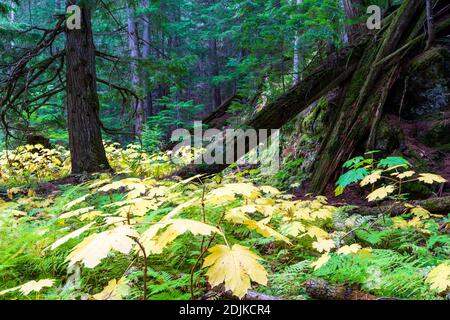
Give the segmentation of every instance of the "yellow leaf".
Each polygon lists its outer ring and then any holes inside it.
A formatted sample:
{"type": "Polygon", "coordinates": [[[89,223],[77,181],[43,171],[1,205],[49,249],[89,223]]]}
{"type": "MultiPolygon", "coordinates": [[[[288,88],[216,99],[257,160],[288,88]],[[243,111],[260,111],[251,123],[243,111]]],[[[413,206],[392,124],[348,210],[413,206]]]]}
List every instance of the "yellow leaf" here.
{"type": "Polygon", "coordinates": [[[439,183],[445,183],[447,180],[440,176],[435,174],[427,173],[420,173],[419,176],[418,180],[428,184],[433,184],[434,182],[439,183]]]}
{"type": "Polygon", "coordinates": [[[391,219],[393,223],[393,228],[398,229],[402,229],[407,227],[408,226],[408,222],[401,217],[394,217],[391,219]]]}
{"type": "Polygon", "coordinates": [[[228,211],[225,215],[224,219],[233,223],[240,223],[240,224],[244,223],[249,220],[250,220],[250,217],[243,211],[241,207],[237,207],[239,208],[234,208],[228,211]]]}
{"type": "Polygon", "coordinates": [[[128,280],[124,278],[122,278],[118,281],[114,279],[109,281],[108,285],[99,293],[94,295],[93,298],[96,300],[121,300],[126,296],[129,294],[130,289],[128,285],[128,280]]]}
{"type": "Polygon", "coordinates": [[[223,234],[220,230],[215,227],[199,221],[184,219],[173,219],[162,222],[164,223],[155,227],[141,237],[144,248],[153,254],[159,254],[163,252],[164,248],[179,236],[189,231],[194,235],[198,235],[209,236],[213,233],[223,234]],[[167,229],[159,235],[155,237],[156,233],[166,225],[168,225],[167,229]]]}
{"type": "MultiPolygon", "coordinates": [[[[98,189],[99,192],[106,192],[118,190],[122,188],[126,188],[130,190],[132,190],[136,188],[141,188],[142,182],[142,180],[137,178],[127,178],[119,181],[116,181],[112,183],[106,185],[98,189]]],[[[145,184],[144,187],[145,189],[145,184]]]]}
{"type": "Polygon", "coordinates": [[[223,245],[216,245],[208,250],[211,254],[205,258],[202,268],[209,268],[206,274],[212,287],[215,287],[221,283],[225,283],[225,290],[231,290],[233,294],[240,298],[244,297],[251,285],[251,280],[262,285],[267,285],[267,272],[259,263],[260,257],[245,247],[235,244],[231,249],[227,246],[223,245]]]}
{"type": "Polygon", "coordinates": [[[23,211],[16,210],[12,210],[10,211],[15,218],[19,218],[22,217],[27,216],[27,213],[23,211]]]}
{"type": "Polygon", "coordinates": [[[253,230],[265,237],[273,237],[279,240],[283,241],[288,244],[292,244],[291,243],[288,238],[282,235],[270,227],[266,225],[266,224],[270,218],[268,218],[260,221],[250,220],[245,221],[244,224],[251,230],[253,230]]]}
{"type": "Polygon", "coordinates": [[[374,201],[378,199],[381,200],[387,197],[390,193],[394,192],[395,188],[393,185],[389,185],[387,186],[381,187],[377,189],[371,193],[366,197],[368,200],[369,201],[374,201]]]}
{"type": "Polygon", "coordinates": [[[328,239],[329,238],[329,234],[327,232],[320,228],[315,226],[311,226],[307,227],[307,232],[306,234],[313,238],[315,237],[318,240],[324,239],[328,239]]]}
{"type": "Polygon", "coordinates": [[[27,295],[32,292],[40,292],[43,288],[48,287],[52,287],[54,283],[55,280],[51,279],[45,279],[37,281],[33,280],[22,285],[19,290],[22,294],[27,295]]]}
{"type": "Polygon", "coordinates": [[[414,175],[416,173],[413,171],[408,171],[404,172],[400,174],[397,175],[397,178],[402,179],[410,177],[414,175]]]}
{"type": "Polygon", "coordinates": [[[13,199],[14,195],[22,191],[22,189],[18,188],[12,188],[7,190],[7,197],[11,200],[13,199]]]}
{"type": "Polygon", "coordinates": [[[320,268],[328,262],[331,257],[330,256],[328,252],[326,252],[316,261],[312,263],[311,262],[311,267],[312,267],[316,270],[320,268]]]}
{"type": "Polygon", "coordinates": [[[125,225],[96,234],[94,234],[86,238],[73,249],[66,259],[66,261],[69,261],[69,266],[71,266],[78,262],[82,263],[86,268],[93,268],[99,264],[102,259],[106,258],[110,251],[114,250],[127,255],[131,250],[135,243],[130,237],[138,237],[137,233],[131,226],[125,225]]]}
{"type": "Polygon", "coordinates": [[[319,252],[328,252],[332,249],[335,248],[335,244],[333,240],[329,239],[321,239],[317,241],[312,243],[312,247],[318,251],[319,252]]]}
{"type": "Polygon", "coordinates": [[[311,217],[315,219],[328,219],[332,217],[334,212],[335,212],[335,208],[330,206],[327,206],[325,207],[311,212],[311,217]]]}
{"type": "Polygon", "coordinates": [[[372,248],[368,247],[367,248],[363,248],[358,251],[358,255],[361,257],[370,257],[372,250],[372,248]]]}
{"type": "Polygon", "coordinates": [[[80,220],[83,221],[88,220],[90,221],[103,214],[103,212],[96,210],[94,210],[86,213],[80,216],[80,220]]]}
{"type": "Polygon", "coordinates": [[[285,224],[281,227],[281,232],[286,235],[289,235],[293,237],[297,237],[300,233],[306,231],[306,229],[302,223],[297,221],[293,221],[293,222],[285,224]]]}
{"type": "Polygon", "coordinates": [[[378,181],[381,177],[382,170],[377,170],[371,174],[367,176],[360,182],[360,186],[365,186],[369,184],[373,184],[378,181]]]}
{"type": "Polygon", "coordinates": [[[234,200],[237,194],[241,195],[250,200],[255,200],[260,194],[259,189],[253,185],[248,183],[234,183],[232,184],[226,184],[222,187],[213,190],[209,192],[206,199],[209,203],[216,204],[222,204],[222,203],[234,200]]]}
{"type": "Polygon", "coordinates": [[[349,246],[350,245],[347,245],[343,246],[337,250],[337,254],[341,254],[345,255],[350,254],[354,254],[359,252],[360,249],[361,251],[361,245],[360,245],[356,243],[349,246]]]}
{"type": "Polygon", "coordinates": [[[444,262],[431,270],[428,275],[426,279],[426,283],[430,284],[431,288],[437,290],[438,292],[442,292],[450,288],[450,263],[446,262],[444,262]]]}
{"type": "Polygon", "coordinates": [[[93,210],[94,209],[93,205],[92,207],[83,208],[68,212],[64,213],[59,216],[59,219],[66,219],[80,215],[85,214],[93,210]]]}
{"type": "Polygon", "coordinates": [[[71,239],[75,238],[79,236],[83,233],[87,231],[94,223],[94,222],[91,223],[85,226],[70,233],[54,242],[50,247],[50,250],[53,250],[65,243],[71,239]]]}
{"type": "Polygon", "coordinates": [[[438,216],[440,215],[435,215],[430,212],[422,207],[420,206],[415,207],[411,206],[412,207],[410,212],[416,216],[422,219],[427,219],[431,217],[432,216],[438,216]]]}
{"type": "Polygon", "coordinates": [[[267,194],[271,194],[276,195],[282,193],[279,190],[271,186],[262,186],[259,188],[263,193],[267,194]]]}
{"type": "Polygon", "coordinates": [[[109,178],[105,178],[107,179],[103,179],[97,180],[92,183],[87,187],[90,189],[94,189],[109,183],[111,182],[111,179],[109,178]]]}
{"type": "Polygon", "coordinates": [[[73,207],[83,202],[89,197],[91,196],[91,194],[87,194],[70,202],[64,206],[65,211],[66,210],[70,210],[73,207]]]}

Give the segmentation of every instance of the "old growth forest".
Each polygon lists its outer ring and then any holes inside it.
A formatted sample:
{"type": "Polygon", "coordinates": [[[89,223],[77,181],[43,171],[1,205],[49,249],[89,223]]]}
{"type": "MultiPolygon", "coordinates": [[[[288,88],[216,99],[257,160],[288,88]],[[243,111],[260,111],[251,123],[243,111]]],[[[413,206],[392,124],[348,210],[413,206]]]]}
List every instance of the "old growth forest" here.
{"type": "Polygon", "coordinates": [[[450,300],[450,2],[441,0],[0,0],[0,300],[450,300]],[[250,132],[269,132],[269,138],[252,141],[250,132]],[[227,139],[229,132],[244,133],[227,139]],[[204,161],[207,154],[216,161],[204,161]]]}

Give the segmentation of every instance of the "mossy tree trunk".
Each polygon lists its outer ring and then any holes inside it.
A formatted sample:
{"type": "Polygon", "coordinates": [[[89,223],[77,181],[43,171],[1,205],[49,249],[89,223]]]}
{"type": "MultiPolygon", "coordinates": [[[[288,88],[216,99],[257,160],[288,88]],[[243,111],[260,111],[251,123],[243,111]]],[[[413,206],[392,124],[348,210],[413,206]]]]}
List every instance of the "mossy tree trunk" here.
{"type": "MultiPolygon", "coordinates": [[[[424,44],[426,38],[423,28],[426,18],[424,1],[406,0],[396,12],[385,30],[372,39],[367,47],[358,67],[346,89],[347,90],[345,100],[337,114],[336,121],[331,124],[327,135],[320,150],[320,158],[314,169],[311,185],[311,191],[318,193],[323,192],[326,186],[342,162],[348,159],[358,147],[370,149],[372,145],[377,124],[381,116],[388,93],[398,77],[402,62],[410,50],[414,49],[420,44],[424,44]]],[[[448,28],[448,17],[440,25],[440,29],[448,28]]]]}

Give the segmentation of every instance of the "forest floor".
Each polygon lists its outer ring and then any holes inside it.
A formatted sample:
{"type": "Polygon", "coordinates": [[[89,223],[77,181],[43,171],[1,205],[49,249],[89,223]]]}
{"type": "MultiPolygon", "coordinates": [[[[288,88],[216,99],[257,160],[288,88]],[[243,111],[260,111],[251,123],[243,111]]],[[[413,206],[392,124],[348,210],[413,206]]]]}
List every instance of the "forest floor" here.
{"type": "MultiPolygon", "coordinates": [[[[449,216],[434,214],[419,206],[405,204],[405,211],[393,217],[388,212],[378,215],[360,214],[355,206],[363,208],[368,205],[364,192],[355,184],[349,186],[342,197],[319,197],[293,195],[262,183],[258,173],[251,170],[202,180],[197,177],[181,181],[163,179],[175,169],[164,154],[153,155],[141,154],[135,146],[122,149],[108,147],[108,157],[117,174],[104,173],[91,176],[68,176],[67,158],[44,149],[34,155],[22,150],[15,155],[21,159],[11,171],[2,173],[5,195],[0,203],[0,299],[228,299],[234,297],[264,299],[444,299],[448,292],[450,239],[449,234],[449,216]],[[37,171],[47,175],[46,181],[40,181],[23,169],[44,153],[48,156],[37,171]],[[242,267],[234,269],[224,262],[231,257],[242,267]]],[[[426,176],[440,181],[439,176],[426,176]]]]}

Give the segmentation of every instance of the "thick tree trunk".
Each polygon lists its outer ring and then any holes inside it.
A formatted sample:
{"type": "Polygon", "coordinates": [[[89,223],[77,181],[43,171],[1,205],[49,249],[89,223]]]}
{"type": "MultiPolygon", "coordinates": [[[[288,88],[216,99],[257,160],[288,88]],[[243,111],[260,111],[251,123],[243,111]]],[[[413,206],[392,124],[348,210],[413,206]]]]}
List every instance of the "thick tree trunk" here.
{"type": "MultiPolygon", "coordinates": [[[[102,140],[101,129],[101,123],[99,117],[99,101],[97,93],[95,57],[95,49],[92,32],[91,21],[91,8],[86,5],[82,7],[82,22],[81,29],[67,30],[66,37],[66,66],[67,88],[67,106],[68,120],[69,142],[71,155],[72,173],[77,174],[85,172],[91,173],[110,169],[106,156],[102,140]]],[[[75,4],[76,0],[68,0],[67,5],[75,4]]]]}

